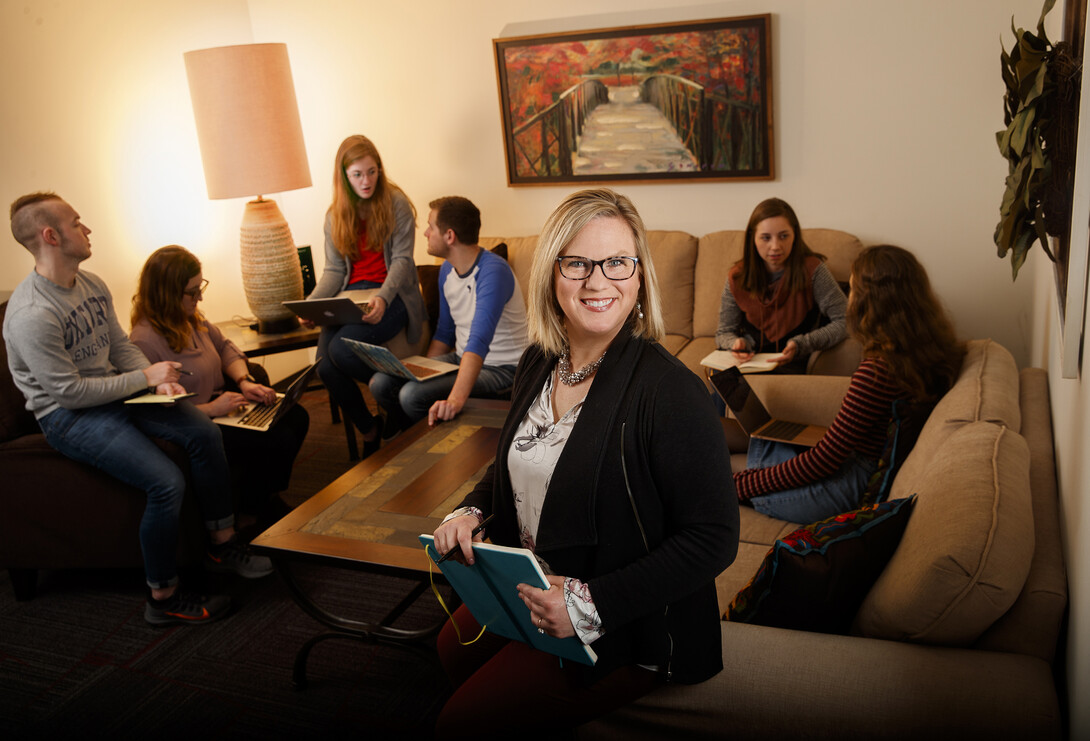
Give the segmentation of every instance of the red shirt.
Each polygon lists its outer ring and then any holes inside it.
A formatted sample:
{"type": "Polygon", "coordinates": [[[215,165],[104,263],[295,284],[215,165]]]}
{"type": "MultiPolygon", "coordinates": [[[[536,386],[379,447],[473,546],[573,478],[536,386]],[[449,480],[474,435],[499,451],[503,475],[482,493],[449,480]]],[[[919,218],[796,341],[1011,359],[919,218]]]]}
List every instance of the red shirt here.
{"type": "Polygon", "coordinates": [[[367,238],[366,231],[361,228],[358,249],[360,257],[352,262],[352,268],[348,283],[350,285],[362,281],[367,281],[379,284],[383,283],[387,276],[387,269],[383,250],[374,251],[367,249],[367,238]]]}

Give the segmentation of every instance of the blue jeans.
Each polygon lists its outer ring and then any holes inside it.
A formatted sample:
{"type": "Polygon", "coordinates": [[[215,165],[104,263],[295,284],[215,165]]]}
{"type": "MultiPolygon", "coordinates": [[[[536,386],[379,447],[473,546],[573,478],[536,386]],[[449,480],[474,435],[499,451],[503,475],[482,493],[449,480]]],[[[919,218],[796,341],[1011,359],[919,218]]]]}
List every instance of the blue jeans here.
{"type": "MultiPolygon", "coordinates": [[[[380,345],[395,337],[407,323],[407,311],[401,298],[397,296],[387,307],[382,319],[376,324],[355,324],[323,327],[319,337],[317,355],[321,360],[317,371],[333,402],[342,408],[347,416],[363,434],[368,434],[374,427],[374,421],[356,381],[367,382],[375,371],[357,356],[341,338],[348,338],[372,344],[380,345]]],[[[359,281],[348,286],[349,289],[379,288],[381,284],[365,281],[359,281]]]]}
{"type": "MultiPolygon", "coordinates": [[[[838,471],[826,478],[797,488],[751,498],[750,503],[758,512],[778,519],[805,524],[814,523],[840,513],[856,509],[865,490],[869,479],[876,469],[877,462],[851,454],[838,471]]],[[[747,458],[747,468],[763,468],[776,465],[792,458],[806,448],[779,442],[751,438],[747,458]]]]}
{"type": "Polygon", "coordinates": [[[232,526],[234,519],[228,467],[218,426],[187,401],[168,406],[152,405],[125,405],[120,401],[101,406],[81,409],[58,409],[38,420],[48,443],[65,456],[99,469],[121,481],[145,492],[147,499],[139,533],[148,585],[153,588],[167,588],[177,582],[176,554],[179,515],[186,486],[185,474],[150,438],[159,438],[175,443],[184,449],[189,458],[193,487],[207,530],[217,530],[232,526]]]}
{"type": "MultiPolygon", "coordinates": [[[[370,380],[370,389],[377,402],[395,422],[398,427],[405,427],[426,417],[434,402],[447,399],[458,375],[454,372],[420,382],[410,381],[377,371],[370,380]]],[[[498,366],[484,365],[481,370],[471,391],[471,396],[492,395],[510,388],[512,384],[516,367],[512,365],[498,366]]],[[[457,353],[451,352],[435,357],[438,360],[459,365],[460,359],[457,353]]]]}

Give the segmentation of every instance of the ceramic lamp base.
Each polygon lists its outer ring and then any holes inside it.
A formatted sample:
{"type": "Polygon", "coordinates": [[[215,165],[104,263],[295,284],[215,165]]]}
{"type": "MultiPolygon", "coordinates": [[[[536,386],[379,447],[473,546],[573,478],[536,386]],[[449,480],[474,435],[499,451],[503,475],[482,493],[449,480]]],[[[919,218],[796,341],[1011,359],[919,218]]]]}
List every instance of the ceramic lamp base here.
{"type": "Polygon", "coordinates": [[[288,225],[275,201],[260,198],[247,203],[242,223],[240,249],[242,279],[247,302],[258,323],[260,333],[276,333],[289,331],[299,326],[296,315],[282,305],[282,301],[303,299],[303,280],[297,250],[288,225]]]}

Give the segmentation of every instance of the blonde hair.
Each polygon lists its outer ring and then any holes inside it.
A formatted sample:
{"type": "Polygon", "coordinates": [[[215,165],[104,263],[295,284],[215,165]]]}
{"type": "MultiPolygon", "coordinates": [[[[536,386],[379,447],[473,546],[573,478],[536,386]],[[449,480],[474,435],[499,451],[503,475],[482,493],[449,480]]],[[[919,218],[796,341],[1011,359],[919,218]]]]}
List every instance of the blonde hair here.
{"type": "Polygon", "coordinates": [[[632,233],[641,281],[638,298],[643,317],[634,316],[632,336],[657,341],[665,334],[658,284],[646,238],[644,222],[628,198],[607,188],[578,191],[568,196],[553,212],[545,222],[534,253],[527,290],[527,327],[530,341],[553,355],[561,355],[568,344],[563,318],[555,293],[555,279],[556,261],[563,251],[590,222],[599,218],[617,218],[623,220],[632,233]]]}

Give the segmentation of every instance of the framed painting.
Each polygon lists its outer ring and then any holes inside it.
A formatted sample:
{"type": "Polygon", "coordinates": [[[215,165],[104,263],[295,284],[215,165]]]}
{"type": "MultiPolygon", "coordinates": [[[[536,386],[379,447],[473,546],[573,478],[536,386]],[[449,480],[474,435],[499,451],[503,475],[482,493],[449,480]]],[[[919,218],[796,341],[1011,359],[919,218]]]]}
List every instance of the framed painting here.
{"type": "Polygon", "coordinates": [[[774,178],[771,72],[770,14],[658,25],[603,29],[493,40],[509,185],[637,181],[768,179],[774,178]]]}

